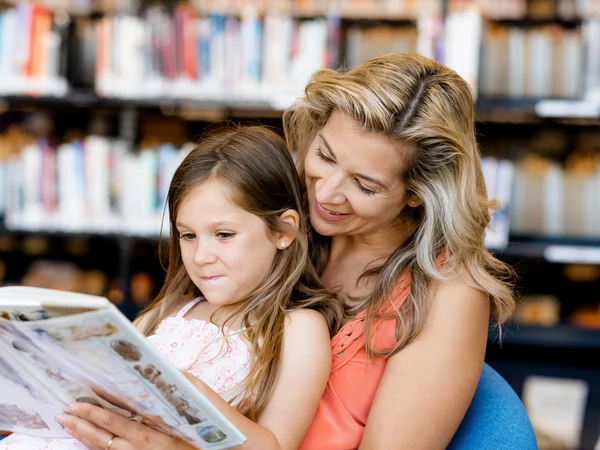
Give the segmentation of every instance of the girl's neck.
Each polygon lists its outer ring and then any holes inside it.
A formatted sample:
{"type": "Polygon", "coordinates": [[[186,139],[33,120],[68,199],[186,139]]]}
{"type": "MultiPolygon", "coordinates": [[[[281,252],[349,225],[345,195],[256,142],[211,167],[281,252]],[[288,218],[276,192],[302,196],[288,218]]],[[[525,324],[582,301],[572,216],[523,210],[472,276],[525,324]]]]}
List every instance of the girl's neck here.
{"type": "MultiPolygon", "coordinates": [[[[218,326],[225,324],[226,319],[229,318],[236,307],[236,305],[227,305],[219,307],[220,306],[212,304],[206,300],[203,300],[193,307],[186,315],[186,319],[197,319],[213,323],[218,326]]],[[[241,328],[241,322],[239,316],[228,321],[227,327],[231,329],[237,329],[241,328]]]]}

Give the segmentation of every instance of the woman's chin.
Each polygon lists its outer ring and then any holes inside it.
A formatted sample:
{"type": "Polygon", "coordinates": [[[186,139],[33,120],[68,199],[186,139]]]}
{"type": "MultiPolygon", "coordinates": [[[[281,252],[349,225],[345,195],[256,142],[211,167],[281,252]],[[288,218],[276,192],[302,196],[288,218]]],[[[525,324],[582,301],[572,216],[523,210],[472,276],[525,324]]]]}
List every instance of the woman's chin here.
{"type": "Polygon", "coordinates": [[[340,234],[340,227],[334,224],[330,224],[325,222],[319,218],[313,219],[311,216],[310,223],[314,231],[318,234],[324,236],[330,237],[335,236],[340,234]]]}

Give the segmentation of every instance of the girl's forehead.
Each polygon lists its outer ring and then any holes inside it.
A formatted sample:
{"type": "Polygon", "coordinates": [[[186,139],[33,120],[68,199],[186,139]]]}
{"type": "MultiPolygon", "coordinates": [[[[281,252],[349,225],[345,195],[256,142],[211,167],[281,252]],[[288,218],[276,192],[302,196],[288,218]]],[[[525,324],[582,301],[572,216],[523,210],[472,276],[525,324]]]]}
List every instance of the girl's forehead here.
{"type": "Polygon", "coordinates": [[[225,183],[219,180],[213,178],[202,182],[191,188],[183,197],[178,210],[178,214],[195,212],[199,215],[205,213],[221,211],[229,211],[239,209],[243,211],[240,207],[233,202],[233,190],[225,183]]]}
{"type": "Polygon", "coordinates": [[[257,222],[263,223],[261,218],[247,211],[233,201],[233,192],[226,183],[215,179],[211,179],[199,184],[191,189],[184,197],[177,211],[176,226],[214,226],[217,224],[245,224],[257,222]]]}

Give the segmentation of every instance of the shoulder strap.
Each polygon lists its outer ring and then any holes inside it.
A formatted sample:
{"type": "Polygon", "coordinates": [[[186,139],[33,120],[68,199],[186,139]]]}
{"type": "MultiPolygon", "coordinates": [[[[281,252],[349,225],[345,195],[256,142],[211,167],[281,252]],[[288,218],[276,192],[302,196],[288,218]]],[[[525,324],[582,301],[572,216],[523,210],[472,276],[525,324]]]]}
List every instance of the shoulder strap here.
{"type": "Polygon", "coordinates": [[[186,304],[177,314],[176,317],[179,318],[183,318],[196,304],[200,302],[202,298],[200,297],[195,299],[194,299],[186,304]]]}

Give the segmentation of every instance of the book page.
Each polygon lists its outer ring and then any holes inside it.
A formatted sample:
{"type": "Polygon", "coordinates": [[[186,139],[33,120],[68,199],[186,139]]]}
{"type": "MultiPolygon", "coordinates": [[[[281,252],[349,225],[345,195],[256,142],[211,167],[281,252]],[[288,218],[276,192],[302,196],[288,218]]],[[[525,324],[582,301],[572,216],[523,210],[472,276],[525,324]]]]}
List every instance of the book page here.
{"type": "Polygon", "coordinates": [[[40,437],[54,437],[67,436],[62,431],[62,427],[55,422],[54,418],[63,411],[67,404],[51,390],[30,373],[30,365],[27,360],[31,360],[35,366],[38,362],[38,356],[28,348],[31,341],[8,322],[4,320],[0,320],[0,365],[0,429],[13,432],[20,432],[40,437]]]}
{"type": "Polygon", "coordinates": [[[130,417],[205,449],[223,449],[238,445],[245,439],[214,406],[150,343],[133,326],[113,305],[102,310],[33,322],[2,322],[20,331],[30,341],[27,347],[28,353],[36,353],[38,368],[33,363],[32,372],[45,386],[61,395],[66,403],[81,398],[102,407],[117,407],[123,415],[130,417]],[[51,355],[51,361],[46,360],[43,355],[51,355]]]}

